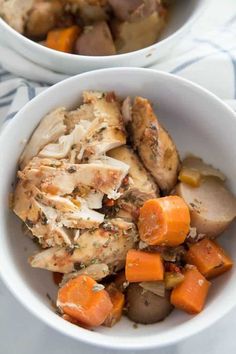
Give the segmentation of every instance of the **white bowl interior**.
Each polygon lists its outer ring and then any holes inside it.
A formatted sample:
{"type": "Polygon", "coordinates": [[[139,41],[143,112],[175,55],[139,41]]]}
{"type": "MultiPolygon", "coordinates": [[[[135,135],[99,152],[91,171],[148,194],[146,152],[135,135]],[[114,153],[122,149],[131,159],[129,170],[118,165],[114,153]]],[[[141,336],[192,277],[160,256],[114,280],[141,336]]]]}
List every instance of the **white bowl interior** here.
{"type": "MultiPolygon", "coordinates": [[[[51,88],[33,100],[19,112],[12,122],[8,125],[0,138],[1,153],[0,158],[0,232],[1,236],[0,259],[0,267],[3,278],[11,290],[26,307],[48,324],[60,331],[75,338],[94,344],[114,348],[132,348],[141,349],[161,346],[173,343],[199,331],[224,315],[236,302],[236,269],[213,281],[208,300],[204,311],[197,316],[193,317],[176,310],[163,322],[147,326],[139,325],[137,329],[133,329],[133,324],[125,318],[118,324],[111,329],[102,327],[93,332],[80,328],[68,323],[55,315],[47,298],[47,292],[54,299],[56,291],[50,272],[33,269],[27,264],[27,257],[36,248],[32,241],[22,235],[21,224],[8,208],[8,196],[12,189],[11,185],[14,180],[18,158],[24,146],[24,141],[28,138],[43,116],[49,111],[61,105],[71,108],[78,105],[82,92],[87,89],[100,90],[113,90],[121,96],[132,95],[141,95],[151,100],[161,121],[173,137],[182,156],[190,152],[202,157],[208,162],[219,168],[226,174],[230,188],[236,193],[236,166],[235,162],[236,154],[236,121],[234,113],[214,96],[200,88],[184,80],[171,75],[144,69],[124,69],[110,69],[88,73],[67,80],[51,88]]],[[[219,239],[236,263],[236,225],[234,225],[219,239]]]]}
{"type": "Polygon", "coordinates": [[[180,38],[202,11],[204,7],[210,0],[178,0],[171,10],[168,23],[162,34],[159,42],[149,47],[133,52],[119,55],[100,57],[96,57],[82,56],[65,53],[49,49],[34,42],[19,34],[0,19],[0,35],[3,40],[17,52],[35,62],[50,69],[66,74],[74,74],[95,69],[118,66],[131,66],[144,67],[150,65],[164,56],[173,45],[177,44],[180,38]]]}

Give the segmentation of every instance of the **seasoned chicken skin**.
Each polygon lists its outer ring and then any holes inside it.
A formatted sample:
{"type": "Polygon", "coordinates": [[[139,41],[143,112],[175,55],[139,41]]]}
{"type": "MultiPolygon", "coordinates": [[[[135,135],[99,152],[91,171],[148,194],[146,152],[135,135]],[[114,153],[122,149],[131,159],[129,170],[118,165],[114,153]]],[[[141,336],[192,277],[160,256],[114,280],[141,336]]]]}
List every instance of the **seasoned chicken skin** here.
{"type": "Polygon", "coordinates": [[[164,193],[168,193],[176,184],[180,163],[179,156],[175,144],[165,129],[160,124],[148,100],[141,97],[136,97],[132,109],[132,118],[131,127],[134,146],[137,150],[144,165],[154,178],[160,188],[164,193]]]}
{"type": "Polygon", "coordinates": [[[108,155],[117,160],[125,162],[129,167],[128,180],[125,186],[121,186],[121,196],[118,200],[118,205],[121,210],[117,214],[118,216],[122,216],[127,219],[134,219],[137,215],[137,208],[141,207],[146,200],[160,196],[159,195],[159,191],[157,186],[149,172],[145,169],[138,157],[136,153],[129,147],[125,145],[126,146],[119,147],[108,152],[108,155]]]}
{"type": "Polygon", "coordinates": [[[75,270],[81,269],[95,263],[106,263],[109,267],[110,271],[121,269],[124,265],[127,251],[133,247],[134,247],[137,240],[137,230],[133,223],[126,222],[121,219],[113,219],[109,221],[109,220],[97,229],[83,232],[78,238],[76,248],[69,250],[67,248],[53,247],[38,253],[30,258],[29,261],[32,267],[41,268],[63,273],[69,273],[75,270]]]}

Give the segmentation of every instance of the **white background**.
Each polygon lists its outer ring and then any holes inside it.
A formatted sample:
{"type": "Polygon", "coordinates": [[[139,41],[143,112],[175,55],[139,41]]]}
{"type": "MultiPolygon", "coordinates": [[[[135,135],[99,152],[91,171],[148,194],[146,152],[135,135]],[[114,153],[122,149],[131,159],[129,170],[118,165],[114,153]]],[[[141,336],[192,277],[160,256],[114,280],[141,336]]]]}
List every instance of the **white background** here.
{"type": "MultiPolygon", "coordinates": [[[[102,350],[96,349],[67,338],[51,329],[46,326],[26,311],[13,297],[0,281],[0,354],[63,354],[67,353],[74,354],[98,354],[102,353],[107,354],[112,352],[108,350],[102,350]]],[[[223,319],[205,332],[195,336],[184,342],[177,345],[159,350],[154,350],[147,353],[170,354],[221,354],[223,353],[232,354],[236,353],[236,342],[235,338],[236,318],[236,309],[223,319]]],[[[236,13],[236,0],[212,0],[210,5],[205,13],[202,17],[195,25],[195,30],[202,33],[214,29],[236,13]]],[[[117,351],[112,353],[118,353],[117,351]]]]}

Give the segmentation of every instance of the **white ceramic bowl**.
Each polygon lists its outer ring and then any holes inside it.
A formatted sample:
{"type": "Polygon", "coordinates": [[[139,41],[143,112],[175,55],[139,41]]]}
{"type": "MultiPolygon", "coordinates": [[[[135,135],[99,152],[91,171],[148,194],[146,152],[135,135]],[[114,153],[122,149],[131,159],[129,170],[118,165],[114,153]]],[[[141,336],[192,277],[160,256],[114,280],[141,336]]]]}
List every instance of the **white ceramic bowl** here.
{"type": "Polygon", "coordinates": [[[22,55],[36,63],[45,67],[64,74],[74,75],[83,72],[101,68],[126,66],[145,67],[150,65],[165,55],[169,49],[179,41],[202,11],[204,7],[210,0],[177,0],[175,5],[171,11],[171,15],[168,24],[162,34],[161,39],[158,43],[143,49],[133,52],[125,54],[99,57],[95,56],[82,56],[55,51],[40,45],[28,39],[17,32],[0,19],[0,38],[6,41],[7,45],[13,48],[22,55]]]}
{"type": "MultiPolygon", "coordinates": [[[[132,323],[125,318],[111,329],[101,327],[93,332],[75,326],[63,320],[52,311],[46,293],[54,297],[56,289],[53,284],[51,273],[43,270],[32,269],[27,263],[27,256],[31,254],[35,246],[31,240],[22,235],[21,223],[8,208],[8,197],[11,190],[11,184],[14,180],[18,159],[26,141],[43,116],[49,111],[61,105],[72,108],[78,105],[82,92],[87,89],[98,90],[114,90],[121,96],[132,95],[139,95],[150,98],[161,121],[173,137],[182,156],[190,152],[202,157],[208,162],[220,168],[227,175],[230,188],[236,193],[236,139],[236,117],[233,111],[212,94],[196,85],[178,77],[148,69],[122,68],[116,68],[91,72],[68,79],[50,88],[27,104],[15,117],[5,129],[0,137],[0,236],[0,269],[2,277],[12,292],[30,311],[47,324],[62,333],[75,339],[101,347],[107,347],[115,349],[145,349],[169,345],[205,329],[214,322],[219,319],[236,304],[236,268],[213,281],[206,307],[202,313],[196,316],[191,316],[176,310],[164,321],[153,325],[139,325],[137,329],[133,328],[132,323]]],[[[233,225],[220,239],[236,263],[236,225],[233,225]]]]}

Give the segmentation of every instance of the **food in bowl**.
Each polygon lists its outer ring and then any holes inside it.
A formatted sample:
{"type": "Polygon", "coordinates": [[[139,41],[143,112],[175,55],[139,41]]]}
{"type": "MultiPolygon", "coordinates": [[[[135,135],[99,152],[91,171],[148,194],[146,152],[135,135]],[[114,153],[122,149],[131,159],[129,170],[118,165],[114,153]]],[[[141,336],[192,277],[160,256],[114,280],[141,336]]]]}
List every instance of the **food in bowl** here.
{"type": "Polygon", "coordinates": [[[169,2],[164,0],[50,0],[28,0],[24,1],[16,0],[0,0],[0,16],[12,27],[27,37],[48,47],[62,52],[93,56],[102,56],[120,54],[138,50],[149,46],[157,42],[159,36],[166,24],[169,12],[169,2]]]}
{"type": "Polygon", "coordinates": [[[120,99],[112,92],[85,91],[83,95],[83,102],[77,109],[69,111],[61,107],[48,114],[40,123],[34,132],[21,156],[13,200],[13,209],[27,227],[28,233],[42,249],[29,258],[30,266],[53,271],[59,285],[57,304],[59,313],[65,320],[87,328],[103,325],[110,327],[119,321],[123,312],[135,323],[151,324],[162,320],[170,314],[174,307],[181,309],[193,315],[202,311],[210,286],[210,279],[230,270],[233,264],[230,257],[214,239],[232,223],[236,215],[236,200],[225,185],[225,177],[221,172],[194,156],[189,156],[181,162],[174,141],[160,123],[149,101],[141,97],[120,99]]]}

